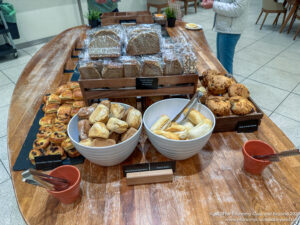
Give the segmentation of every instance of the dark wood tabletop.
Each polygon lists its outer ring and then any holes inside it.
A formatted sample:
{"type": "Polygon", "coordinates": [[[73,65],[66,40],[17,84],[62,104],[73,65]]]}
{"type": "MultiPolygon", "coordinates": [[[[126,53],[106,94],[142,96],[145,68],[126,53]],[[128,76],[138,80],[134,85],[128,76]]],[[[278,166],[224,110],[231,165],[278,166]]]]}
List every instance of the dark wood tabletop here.
{"type": "MultiPolygon", "coordinates": [[[[266,168],[261,177],[247,174],[242,168],[243,163],[242,146],[245,141],[252,139],[259,139],[271,144],[278,152],[295,147],[284,133],[265,115],[257,132],[247,134],[234,132],[214,133],[207,144],[199,154],[189,159],[177,162],[177,170],[172,183],[166,183],[132,186],[127,186],[121,172],[122,165],[110,167],[102,167],[91,163],[87,160],[82,164],[77,166],[81,172],[82,177],[81,188],[82,194],[80,199],[71,205],[63,205],[47,193],[45,189],[27,184],[22,182],[21,172],[11,171],[16,159],[42,101],[42,96],[68,80],[70,76],[63,74],[63,69],[67,66],[72,66],[71,55],[75,48],[81,44],[86,27],[75,27],[58,35],[35,54],[24,70],[15,88],[11,102],[8,123],[8,149],[12,179],[17,201],[21,212],[26,222],[31,225],[78,224],[96,225],[103,224],[127,224],[131,225],[150,224],[203,224],[207,225],[230,224],[271,224],[270,219],[277,220],[282,219],[281,223],[275,222],[273,224],[290,224],[292,220],[300,209],[300,186],[299,177],[300,167],[299,158],[295,157],[283,158],[281,162],[275,163],[266,168]]],[[[204,35],[203,31],[187,31],[184,27],[184,23],[180,23],[174,28],[168,28],[170,36],[174,37],[183,35],[189,39],[193,46],[198,58],[198,69],[199,73],[208,68],[224,70],[209,48],[204,35]]],[[[146,157],[148,161],[163,161],[168,159],[158,153],[151,145],[146,157]]],[[[140,163],[143,156],[137,148],[133,154],[122,164],[140,163]]]]}

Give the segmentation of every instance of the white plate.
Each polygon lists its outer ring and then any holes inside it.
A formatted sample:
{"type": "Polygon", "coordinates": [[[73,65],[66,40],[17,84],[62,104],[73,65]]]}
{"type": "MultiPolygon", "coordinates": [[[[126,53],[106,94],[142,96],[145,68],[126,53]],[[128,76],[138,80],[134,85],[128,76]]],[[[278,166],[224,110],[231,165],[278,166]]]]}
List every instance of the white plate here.
{"type": "Polygon", "coordinates": [[[185,26],[186,29],[191,30],[198,30],[202,29],[202,26],[198,24],[191,23],[187,23],[185,26]],[[189,24],[192,24],[198,26],[196,27],[190,27],[189,24]]]}

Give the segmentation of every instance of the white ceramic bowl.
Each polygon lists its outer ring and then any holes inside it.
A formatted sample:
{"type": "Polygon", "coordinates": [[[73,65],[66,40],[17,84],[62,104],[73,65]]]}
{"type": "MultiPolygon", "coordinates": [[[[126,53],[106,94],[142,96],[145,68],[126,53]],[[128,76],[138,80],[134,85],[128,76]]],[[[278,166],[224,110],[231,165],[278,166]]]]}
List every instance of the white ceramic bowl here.
{"type": "MultiPolygon", "coordinates": [[[[102,147],[90,147],[79,144],[78,120],[78,116],[77,114],[70,120],[67,131],[70,138],[74,146],[85,158],[94,163],[103,166],[113,166],[118,164],[122,162],[128,158],[132,153],[136,147],[138,143],[139,139],[142,129],[142,122],[139,128],[135,135],[125,141],[118,144],[112,146],[102,147]]],[[[128,104],[118,103],[127,109],[127,108],[131,107],[128,104]]]]}
{"type": "MultiPolygon", "coordinates": [[[[209,139],[211,135],[216,123],[214,114],[207,107],[203,105],[201,107],[201,113],[212,121],[213,125],[209,132],[205,135],[196,139],[188,140],[175,140],[167,139],[158,135],[157,135],[150,130],[151,126],[164,114],[169,116],[172,120],[178,112],[179,113],[189,100],[181,98],[175,98],[171,99],[168,99],[157,102],[148,107],[143,116],[143,123],[146,130],[147,135],[153,145],[160,153],[169,158],[175,160],[183,160],[191,157],[200,152],[209,139]]],[[[184,116],[182,115],[178,120],[179,122],[184,116]]],[[[193,107],[196,108],[200,105],[196,105],[193,107]]]]}

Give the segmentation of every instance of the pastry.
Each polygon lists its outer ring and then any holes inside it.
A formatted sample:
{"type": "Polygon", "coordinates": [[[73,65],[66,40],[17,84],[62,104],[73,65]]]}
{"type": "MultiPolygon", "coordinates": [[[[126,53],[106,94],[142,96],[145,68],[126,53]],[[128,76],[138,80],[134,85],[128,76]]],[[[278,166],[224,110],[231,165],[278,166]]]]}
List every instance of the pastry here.
{"type": "Polygon", "coordinates": [[[61,132],[57,131],[55,132],[53,132],[50,136],[49,138],[51,143],[58,144],[62,143],[67,137],[67,136],[65,132],[61,132]]]}
{"type": "Polygon", "coordinates": [[[129,127],[134,127],[132,128],[138,129],[140,126],[142,118],[142,115],[140,111],[134,108],[131,108],[128,112],[126,119],[126,123],[127,122],[129,127]]]}
{"type": "Polygon", "coordinates": [[[163,74],[163,70],[161,66],[161,64],[158,59],[152,59],[148,58],[150,59],[146,59],[143,61],[142,72],[142,76],[150,77],[155,76],[162,76],[163,74]]]}
{"type": "Polygon", "coordinates": [[[217,116],[223,116],[228,115],[230,114],[230,110],[231,104],[230,106],[230,101],[225,98],[221,96],[209,96],[207,99],[206,104],[211,111],[217,116]]]}
{"type": "Polygon", "coordinates": [[[75,108],[80,108],[85,107],[85,105],[84,101],[75,101],[72,103],[72,107],[75,108]]]}
{"type": "Polygon", "coordinates": [[[166,129],[165,130],[165,131],[170,132],[180,132],[186,130],[186,127],[182,125],[180,125],[176,123],[171,123],[171,125],[166,129]]]}
{"type": "Polygon", "coordinates": [[[128,41],[126,49],[127,54],[130,55],[140,55],[155,54],[160,52],[160,40],[159,36],[156,32],[152,31],[146,32],[147,31],[143,32],[136,32],[132,35],[128,41]]]}
{"type": "Polygon", "coordinates": [[[83,100],[83,98],[82,93],[80,88],[75,88],[74,90],[73,88],[72,98],[77,101],[79,101],[83,100]]]}
{"type": "Polygon", "coordinates": [[[70,158],[74,158],[80,156],[80,153],[74,148],[72,149],[66,150],[67,153],[70,158]]]}
{"type": "Polygon", "coordinates": [[[37,138],[33,143],[33,148],[36,149],[42,148],[44,149],[49,145],[50,141],[49,142],[49,137],[40,137],[42,138],[37,138]]]}
{"type": "Polygon", "coordinates": [[[78,69],[80,73],[80,78],[83,79],[100,79],[101,77],[100,72],[98,72],[98,71],[94,64],[90,62],[91,63],[86,63],[86,64],[79,67],[78,69]]]}
{"type": "Polygon", "coordinates": [[[72,108],[73,107],[69,104],[64,104],[62,105],[61,105],[57,111],[57,116],[58,118],[62,118],[62,119],[70,117],[72,108]]]}
{"type": "Polygon", "coordinates": [[[256,111],[255,106],[247,99],[243,97],[240,96],[230,97],[231,109],[231,110],[234,114],[241,115],[245,115],[256,111]]]}
{"type": "Polygon", "coordinates": [[[121,142],[122,142],[128,139],[134,135],[137,131],[138,130],[132,127],[130,127],[126,132],[121,135],[121,142]]]}
{"type": "Polygon", "coordinates": [[[110,131],[115,132],[119,134],[121,134],[125,132],[128,128],[128,124],[125,122],[119,119],[112,117],[108,120],[107,125],[107,127],[110,131]]]}
{"type": "Polygon", "coordinates": [[[32,149],[29,153],[29,159],[34,166],[35,164],[35,157],[44,156],[46,152],[45,151],[44,149],[40,148],[38,149],[32,149]]]}
{"type": "Polygon", "coordinates": [[[124,77],[123,64],[118,62],[107,62],[109,63],[104,63],[102,71],[102,78],[119,78],[124,77]]]}
{"type": "Polygon", "coordinates": [[[42,117],[39,121],[39,125],[41,126],[48,127],[52,126],[53,121],[53,117],[49,117],[46,116],[42,117]]]}
{"type": "Polygon", "coordinates": [[[228,89],[228,93],[230,97],[239,96],[246,98],[248,98],[250,95],[248,88],[245,85],[241,84],[232,84],[228,89]]]}
{"type": "Polygon", "coordinates": [[[223,94],[227,92],[227,90],[232,83],[232,79],[225,76],[213,76],[208,82],[207,88],[208,86],[208,91],[215,95],[223,94]]]}
{"type": "Polygon", "coordinates": [[[63,149],[61,149],[63,148],[57,145],[51,145],[47,148],[46,153],[46,155],[60,155],[62,160],[63,160],[67,157],[66,156],[63,149]]]}
{"type": "Polygon", "coordinates": [[[109,136],[109,131],[106,127],[104,123],[100,122],[95,122],[91,128],[90,129],[88,135],[91,138],[96,138],[98,137],[107,139],[109,136]]]}
{"type": "Polygon", "coordinates": [[[202,123],[201,123],[190,129],[189,130],[188,132],[190,140],[191,139],[193,139],[201,137],[207,134],[211,128],[212,126],[212,125],[209,121],[211,120],[206,120],[202,123]]]}
{"type": "Polygon", "coordinates": [[[177,134],[170,132],[159,130],[155,130],[154,133],[158,135],[162,136],[168,139],[176,140],[180,140],[179,136],[177,134]]]}
{"type": "Polygon", "coordinates": [[[48,101],[47,102],[51,104],[60,104],[61,102],[61,100],[58,95],[54,94],[52,94],[48,97],[48,101]]]}
{"type": "Polygon", "coordinates": [[[95,138],[92,142],[92,146],[95,147],[102,147],[114,145],[116,144],[116,141],[112,139],[111,139],[95,138]]]}
{"type": "Polygon", "coordinates": [[[53,132],[66,132],[67,130],[67,125],[63,123],[55,123],[57,124],[53,124],[52,128],[53,132]]]}
{"type": "Polygon", "coordinates": [[[91,106],[89,107],[84,107],[79,109],[78,114],[79,119],[88,119],[90,115],[94,112],[95,108],[91,106]]]}
{"type": "Polygon", "coordinates": [[[109,107],[108,109],[105,105],[101,104],[98,104],[98,106],[96,108],[89,117],[89,120],[91,124],[96,123],[94,122],[99,122],[106,123],[108,121],[109,115],[109,107]]]}
{"type": "Polygon", "coordinates": [[[187,120],[186,120],[181,124],[188,129],[190,129],[194,127],[194,124],[191,122],[187,120]]]}
{"type": "MultiPolygon", "coordinates": [[[[109,110],[111,106],[111,102],[108,100],[104,100],[100,102],[102,103],[101,104],[105,105],[109,110]]],[[[96,106],[97,108],[97,103],[96,106]]]]}
{"type": "Polygon", "coordinates": [[[111,139],[115,140],[116,143],[118,143],[120,138],[120,134],[116,133],[117,132],[113,132],[109,135],[109,139],[111,139]]]}
{"type": "Polygon", "coordinates": [[[59,107],[59,104],[46,104],[45,109],[45,113],[49,114],[50,113],[56,113],[59,107]]]}
{"type": "Polygon", "coordinates": [[[52,117],[54,120],[56,118],[57,114],[56,112],[52,113],[45,113],[44,116],[47,117],[52,117]]]}
{"type": "Polygon", "coordinates": [[[54,120],[54,124],[61,123],[68,124],[68,123],[70,120],[70,115],[69,117],[59,118],[55,118],[54,120]]]}
{"type": "MultiPolygon", "coordinates": [[[[189,114],[187,118],[195,125],[196,125],[203,122],[203,119],[207,118],[206,117],[198,111],[194,109],[192,109],[189,114]]],[[[187,113],[189,109],[185,109],[184,111],[184,115],[186,115],[186,113],[187,113]]]]}
{"type": "Polygon", "coordinates": [[[61,147],[66,151],[73,149],[74,147],[72,143],[70,138],[66,138],[61,144],[61,147]]]}
{"type": "Polygon", "coordinates": [[[92,142],[93,140],[89,138],[88,139],[82,140],[79,142],[79,144],[90,147],[92,146],[92,142]]]}
{"type": "Polygon", "coordinates": [[[111,116],[116,118],[118,119],[122,119],[122,116],[123,118],[125,112],[125,108],[121,105],[116,103],[112,103],[110,109],[111,116]]]}
{"type": "Polygon", "coordinates": [[[52,128],[51,126],[49,127],[42,127],[44,126],[40,127],[38,132],[37,135],[38,138],[45,137],[45,138],[50,136],[53,131],[52,132],[52,128]]]}
{"type": "Polygon", "coordinates": [[[67,81],[67,87],[72,90],[76,88],[80,88],[80,86],[78,82],[73,82],[69,81],[68,83],[67,81]]]}
{"type": "Polygon", "coordinates": [[[84,140],[88,138],[88,134],[91,127],[89,123],[89,120],[85,119],[78,121],[78,129],[79,135],[81,140],[84,140]]]}
{"type": "Polygon", "coordinates": [[[69,89],[67,85],[65,84],[60,86],[56,89],[55,94],[59,96],[60,95],[65,91],[69,89]]]}
{"type": "Polygon", "coordinates": [[[170,119],[167,115],[163,115],[152,125],[151,130],[151,131],[160,130],[170,121],[170,119]]]}
{"type": "Polygon", "coordinates": [[[49,94],[45,95],[43,97],[43,101],[45,104],[48,100],[49,96],[49,94]]]}
{"type": "Polygon", "coordinates": [[[71,117],[75,116],[78,112],[79,112],[80,108],[72,108],[71,113],[71,117]]]}
{"type": "Polygon", "coordinates": [[[72,100],[72,91],[70,89],[66,89],[64,90],[63,90],[59,96],[61,100],[72,100]]]}

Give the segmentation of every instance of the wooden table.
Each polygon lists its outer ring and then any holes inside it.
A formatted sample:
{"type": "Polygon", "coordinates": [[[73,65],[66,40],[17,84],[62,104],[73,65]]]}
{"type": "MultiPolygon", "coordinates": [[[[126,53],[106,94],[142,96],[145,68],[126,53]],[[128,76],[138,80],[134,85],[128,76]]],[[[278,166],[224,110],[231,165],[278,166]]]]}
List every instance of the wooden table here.
{"type": "MultiPolygon", "coordinates": [[[[284,134],[268,117],[264,116],[258,131],[250,134],[231,132],[213,134],[208,143],[199,154],[189,159],[177,162],[177,171],[173,183],[164,183],[148,185],[128,186],[121,173],[121,165],[106,168],[93,164],[86,160],[84,164],[78,166],[82,175],[82,180],[81,184],[82,196],[75,204],[63,205],[49,195],[44,189],[21,182],[21,172],[11,171],[14,188],[21,213],[28,224],[35,225],[40,224],[47,225],[62,224],[66,225],[85,224],[91,225],[108,224],[203,224],[207,225],[230,224],[272,224],[265,219],[293,219],[300,208],[300,183],[298,179],[300,170],[299,158],[295,157],[285,158],[279,163],[274,163],[265,170],[262,176],[253,176],[245,173],[242,168],[243,160],[241,149],[244,142],[250,139],[259,139],[267,142],[274,146],[277,151],[293,148],[293,144],[284,134]],[[225,219],[233,220],[240,218],[239,222],[231,222],[225,219]]],[[[85,27],[75,27],[60,34],[42,48],[30,61],[25,68],[15,88],[11,103],[8,124],[8,148],[11,168],[15,161],[42,100],[42,96],[68,80],[70,76],[63,74],[63,67],[73,65],[70,57],[76,45],[80,44],[85,27]]],[[[208,68],[224,70],[209,48],[202,31],[186,31],[183,27],[184,23],[168,30],[172,37],[181,34],[188,38],[197,52],[199,73],[208,68]]],[[[145,157],[150,161],[163,161],[167,159],[156,151],[152,146],[145,157]]],[[[142,156],[137,149],[123,164],[140,163],[142,156]]],[[[290,224],[290,222],[279,222],[273,224],[290,224]]]]}
{"type": "Polygon", "coordinates": [[[280,29],[280,33],[282,33],[282,32],[290,19],[296,12],[300,4],[300,0],[287,0],[288,3],[292,4],[292,7],[288,15],[285,20],[280,29]]]}

